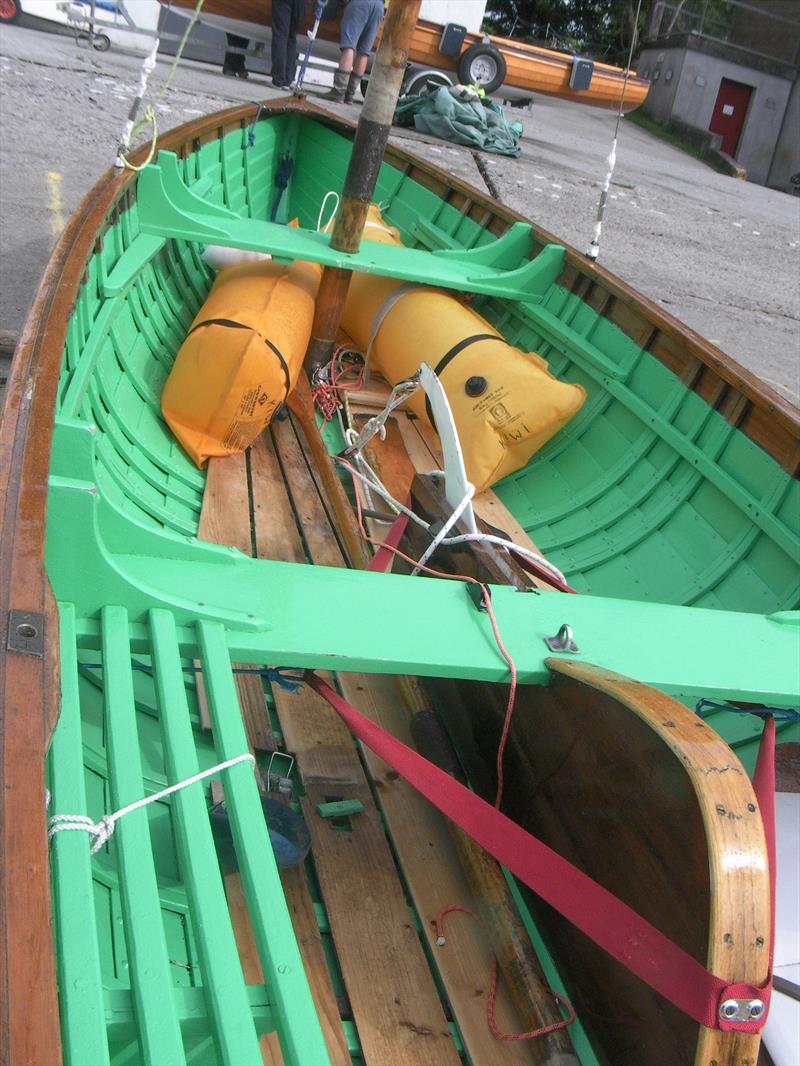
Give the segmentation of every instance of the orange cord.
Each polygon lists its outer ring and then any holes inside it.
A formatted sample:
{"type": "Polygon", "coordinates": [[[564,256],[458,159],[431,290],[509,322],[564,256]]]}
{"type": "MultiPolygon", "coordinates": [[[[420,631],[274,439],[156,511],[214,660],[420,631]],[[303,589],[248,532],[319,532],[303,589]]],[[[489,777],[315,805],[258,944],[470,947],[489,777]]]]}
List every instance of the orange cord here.
{"type": "Polygon", "coordinates": [[[496,761],[497,779],[497,790],[494,804],[495,808],[500,809],[504,786],[503,762],[515,704],[517,680],[517,673],[515,663],[503,643],[496,617],[493,610],[490,591],[487,585],[469,575],[448,574],[419,563],[396,547],[380,542],[369,536],[364,527],[358,480],[354,469],[347,461],[339,459],[340,464],[350,472],[353,483],[356,502],[358,526],[362,536],[366,541],[376,547],[384,547],[411,565],[433,576],[477,585],[483,592],[483,604],[489,617],[498,648],[509,667],[510,675],[510,689],[496,761]]]}
{"type": "MultiPolygon", "coordinates": [[[[575,1021],[576,1015],[571,1003],[560,993],[550,990],[554,1000],[567,1012],[567,1017],[557,1022],[518,1034],[507,1034],[501,1031],[495,1019],[495,1007],[498,979],[498,964],[496,956],[493,960],[493,965],[487,1001],[487,1022],[491,1032],[499,1040],[509,1042],[533,1039],[565,1028],[575,1021]]],[[[437,938],[437,946],[445,946],[444,930],[444,918],[451,912],[461,912],[475,918],[474,912],[464,905],[456,903],[442,908],[436,916],[435,923],[437,938]]]]}

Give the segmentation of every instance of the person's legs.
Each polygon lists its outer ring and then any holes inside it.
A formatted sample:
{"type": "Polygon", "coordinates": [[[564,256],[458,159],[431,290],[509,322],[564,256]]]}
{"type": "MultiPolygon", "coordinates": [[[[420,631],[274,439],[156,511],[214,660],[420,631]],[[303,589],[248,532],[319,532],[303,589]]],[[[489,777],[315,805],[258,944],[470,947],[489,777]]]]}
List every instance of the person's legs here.
{"type": "Polygon", "coordinates": [[[356,47],[362,35],[365,23],[369,18],[372,6],[372,0],[349,0],[344,9],[340,26],[340,58],[338,70],[334,73],[334,87],[324,98],[335,100],[344,100],[346,93],[349,93],[348,102],[353,98],[349,91],[351,83],[355,84],[353,72],[356,47]]]}
{"type": "Polygon", "coordinates": [[[306,14],[306,0],[291,0],[291,15],[286,49],[285,72],[287,85],[295,80],[297,64],[297,46],[296,39],[299,28],[306,14]]]}
{"type": "Polygon", "coordinates": [[[289,35],[292,10],[291,0],[273,0],[271,8],[272,12],[271,71],[273,85],[280,86],[288,85],[287,72],[287,43],[289,35]]]}
{"type": "Polygon", "coordinates": [[[358,87],[366,70],[370,52],[383,16],[384,10],[382,0],[369,0],[364,6],[365,10],[363,24],[360,30],[357,45],[357,52],[352,69],[344,95],[344,103],[352,103],[358,87]]]}

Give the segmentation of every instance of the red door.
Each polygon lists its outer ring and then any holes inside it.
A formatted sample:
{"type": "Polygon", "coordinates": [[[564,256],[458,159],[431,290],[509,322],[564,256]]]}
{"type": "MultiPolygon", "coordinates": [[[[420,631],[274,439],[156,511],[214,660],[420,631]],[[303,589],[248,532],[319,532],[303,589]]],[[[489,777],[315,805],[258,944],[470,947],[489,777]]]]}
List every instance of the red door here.
{"type": "Polygon", "coordinates": [[[726,79],[722,79],[709,128],[711,132],[722,135],[722,151],[733,157],[735,156],[753,88],[752,86],[726,79]]]}

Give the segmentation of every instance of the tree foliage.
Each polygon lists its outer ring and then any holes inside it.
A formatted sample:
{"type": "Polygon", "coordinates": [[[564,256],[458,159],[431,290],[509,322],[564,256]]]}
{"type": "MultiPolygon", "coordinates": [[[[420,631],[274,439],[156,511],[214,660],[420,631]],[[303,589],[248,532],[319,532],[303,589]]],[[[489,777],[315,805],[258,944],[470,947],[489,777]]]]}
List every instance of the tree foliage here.
{"type": "MultiPolygon", "coordinates": [[[[559,50],[574,51],[602,61],[622,64],[626,63],[633,33],[637,0],[489,0],[483,27],[490,33],[542,44],[559,50]]],[[[653,0],[642,0],[638,24],[639,35],[646,26],[653,0]]]]}

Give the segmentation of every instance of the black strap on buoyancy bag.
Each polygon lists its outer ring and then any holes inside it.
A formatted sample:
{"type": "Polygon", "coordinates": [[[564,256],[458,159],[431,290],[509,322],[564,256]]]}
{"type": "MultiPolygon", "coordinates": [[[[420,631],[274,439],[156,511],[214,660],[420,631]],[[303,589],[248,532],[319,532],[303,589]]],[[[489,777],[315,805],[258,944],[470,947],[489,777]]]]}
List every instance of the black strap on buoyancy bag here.
{"type": "Polygon", "coordinates": [[[279,349],[267,338],[262,335],[251,326],[233,320],[221,318],[214,318],[201,321],[191,328],[186,338],[203,326],[217,325],[229,328],[245,329],[257,334],[277,358],[285,378],[285,390],[284,401],[288,395],[291,387],[289,369],[279,349]]]}
{"type": "MultiPolygon", "coordinates": [[[[503,340],[496,334],[475,334],[462,339],[449,349],[436,365],[433,369],[435,374],[439,377],[448,364],[458,355],[468,347],[480,341],[487,340],[503,340]]],[[[426,395],[425,404],[426,413],[431,424],[435,429],[435,421],[428,397],[426,395]]]]}

